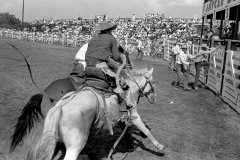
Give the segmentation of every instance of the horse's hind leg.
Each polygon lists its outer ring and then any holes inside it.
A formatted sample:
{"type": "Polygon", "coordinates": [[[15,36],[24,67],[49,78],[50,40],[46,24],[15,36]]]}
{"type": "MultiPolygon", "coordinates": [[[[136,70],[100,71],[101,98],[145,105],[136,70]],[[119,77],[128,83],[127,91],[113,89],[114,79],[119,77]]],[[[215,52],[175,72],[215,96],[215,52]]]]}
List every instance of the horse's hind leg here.
{"type": "Polygon", "coordinates": [[[132,108],[131,111],[131,116],[134,116],[138,118],[132,120],[131,123],[133,124],[148,137],[157,148],[159,150],[163,150],[164,148],[164,146],[157,141],[146,127],[144,123],[142,121],[138,113],[137,114],[137,110],[136,108],[132,108]]]}
{"type": "Polygon", "coordinates": [[[66,149],[64,143],[62,142],[57,142],[54,153],[52,159],[54,159],[57,155],[59,151],[61,151],[61,155],[59,159],[63,159],[66,153],[66,149]]]}
{"type": "Polygon", "coordinates": [[[65,145],[66,149],[66,154],[64,158],[64,160],[76,160],[79,154],[85,145],[87,141],[89,135],[90,129],[90,122],[85,119],[79,118],[80,117],[70,116],[66,122],[64,119],[64,117],[62,123],[60,124],[61,132],[61,138],[63,141],[65,145]],[[83,124],[84,121],[87,124],[83,124]]]}

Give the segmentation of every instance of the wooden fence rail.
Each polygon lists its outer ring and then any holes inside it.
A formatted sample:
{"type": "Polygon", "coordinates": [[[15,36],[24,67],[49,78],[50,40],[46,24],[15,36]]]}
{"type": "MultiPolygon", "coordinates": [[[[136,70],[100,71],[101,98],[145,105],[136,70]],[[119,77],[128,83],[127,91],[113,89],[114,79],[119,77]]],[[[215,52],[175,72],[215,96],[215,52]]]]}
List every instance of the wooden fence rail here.
{"type": "MultiPolygon", "coordinates": [[[[213,53],[209,55],[208,60],[210,64],[208,75],[204,78],[204,67],[201,68],[200,75],[200,81],[204,84],[211,90],[218,95],[227,103],[233,108],[240,114],[240,45],[239,47],[240,41],[232,40],[213,40],[201,39],[196,43],[192,43],[189,50],[191,55],[196,55],[199,49],[199,45],[204,43],[216,48],[218,49],[213,53]]],[[[170,58],[172,45],[170,45],[172,41],[165,41],[164,44],[164,59],[169,60],[170,58]]],[[[194,65],[190,65],[190,73],[195,76],[196,74],[196,70],[194,65]]]]}
{"type": "Polygon", "coordinates": [[[66,46],[77,47],[81,46],[86,43],[90,36],[85,36],[69,35],[65,33],[61,34],[52,33],[50,34],[43,33],[27,32],[16,31],[8,30],[1,30],[0,28],[0,38],[5,38],[21,40],[26,41],[42,43],[51,44],[63,45],[66,46]]]}

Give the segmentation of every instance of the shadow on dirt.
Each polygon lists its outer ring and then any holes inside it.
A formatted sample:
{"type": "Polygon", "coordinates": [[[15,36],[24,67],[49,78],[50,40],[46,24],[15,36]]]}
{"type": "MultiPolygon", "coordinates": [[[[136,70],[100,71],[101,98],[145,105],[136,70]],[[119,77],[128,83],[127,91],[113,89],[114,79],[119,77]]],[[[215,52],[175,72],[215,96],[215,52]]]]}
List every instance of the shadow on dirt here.
{"type": "MultiPolygon", "coordinates": [[[[114,134],[113,136],[109,135],[109,131],[102,131],[97,135],[93,135],[89,136],[87,143],[81,152],[81,153],[78,158],[78,160],[100,160],[105,159],[109,156],[108,155],[114,144],[120,135],[121,135],[122,131],[120,127],[115,127],[114,130],[114,134]]],[[[134,126],[130,126],[128,129],[128,132],[133,145],[134,145],[134,148],[130,149],[127,148],[127,142],[125,138],[126,137],[123,137],[115,149],[112,156],[116,154],[122,153],[122,155],[121,156],[126,158],[127,154],[136,151],[139,147],[141,151],[142,150],[146,151],[157,156],[164,156],[164,153],[158,152],[150,149],[146,147],[142,141],[143,139],[141,138],[148,138],[134,126]]],[[[58,148],[61,148],[61,150],[65,150],[64,144],[59,144],[58,148]]],[[[63,160],[64,158],[65,153],[64,153],[57,159],[59,160],[63,160]]],[[[151,130],[149,126],[145,124],[148,129],[151,130]]]]}

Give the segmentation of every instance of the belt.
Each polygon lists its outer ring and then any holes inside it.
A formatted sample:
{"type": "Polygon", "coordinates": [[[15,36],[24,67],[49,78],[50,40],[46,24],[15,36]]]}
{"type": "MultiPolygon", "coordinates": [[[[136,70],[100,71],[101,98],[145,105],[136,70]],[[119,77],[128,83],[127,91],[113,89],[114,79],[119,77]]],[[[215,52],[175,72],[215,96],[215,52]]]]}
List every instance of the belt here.
{"type": "Polygon", "coordinates": [[[96,67],[96,64],[104,62],[106,62],[106,61],[93,57],[87,57],[86,61],[87,60],[86,64],[87,62],[87,66],[96,67]]]}
{"type": "Polygon", "coordinates": [[[102,61],[97,61],[93,62],[87,62],[87,66],[90,67],[96,67],[97,64],[102,63],[102,61]]]}

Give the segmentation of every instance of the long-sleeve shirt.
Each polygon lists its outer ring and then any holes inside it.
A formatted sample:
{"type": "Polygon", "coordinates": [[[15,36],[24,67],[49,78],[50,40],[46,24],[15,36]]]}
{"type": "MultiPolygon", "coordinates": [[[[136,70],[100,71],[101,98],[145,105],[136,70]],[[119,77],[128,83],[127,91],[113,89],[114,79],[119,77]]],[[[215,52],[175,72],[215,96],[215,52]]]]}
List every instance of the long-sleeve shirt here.
{"type": "Polygon", "coordinates": [[[97,59],[101,61],[107,61],[108,57],[110,57],[117,61],[121,59],[120,57],[120,53],[118,51],[117,41],[115,37],[110,34],[99,34],[91,39],[88,45],[88,48],[86,53],[86,57],[85,57],[88,64],[88,60],[89,60],[92,58],[97,59]]]}
{"type": "Polygon", "coordinates": [[[180,51],[180,47],[177,45],[173,47],[172,50],[175,55],[179,53],[180,51]]]}
{"type": "Polygon", "coordinates": [[[213,53],[212,52],[216,49],[214,48],[213,48],[209,51],[199,50],[199,52],[197,54],[195,60],[194,58],[194,62],[200,62],[204,59],[203,58],[207,56],[207,54],[213,53]]]}
{"type": "Polygon", "coordinates": [[[139,49],[143,48],[143,43],[140,39],[138,43],[138,47],[139,49]]]}
{"type": "Polygon", "coordinates": [[[192,58],[196,57],[189,54],[185,53],[181,50],[179,54],[180,55],[177,55],[176,63],[178,64],[189,65],[189,62],[187,62],[188,58],[192,59],[192,58]]]}

